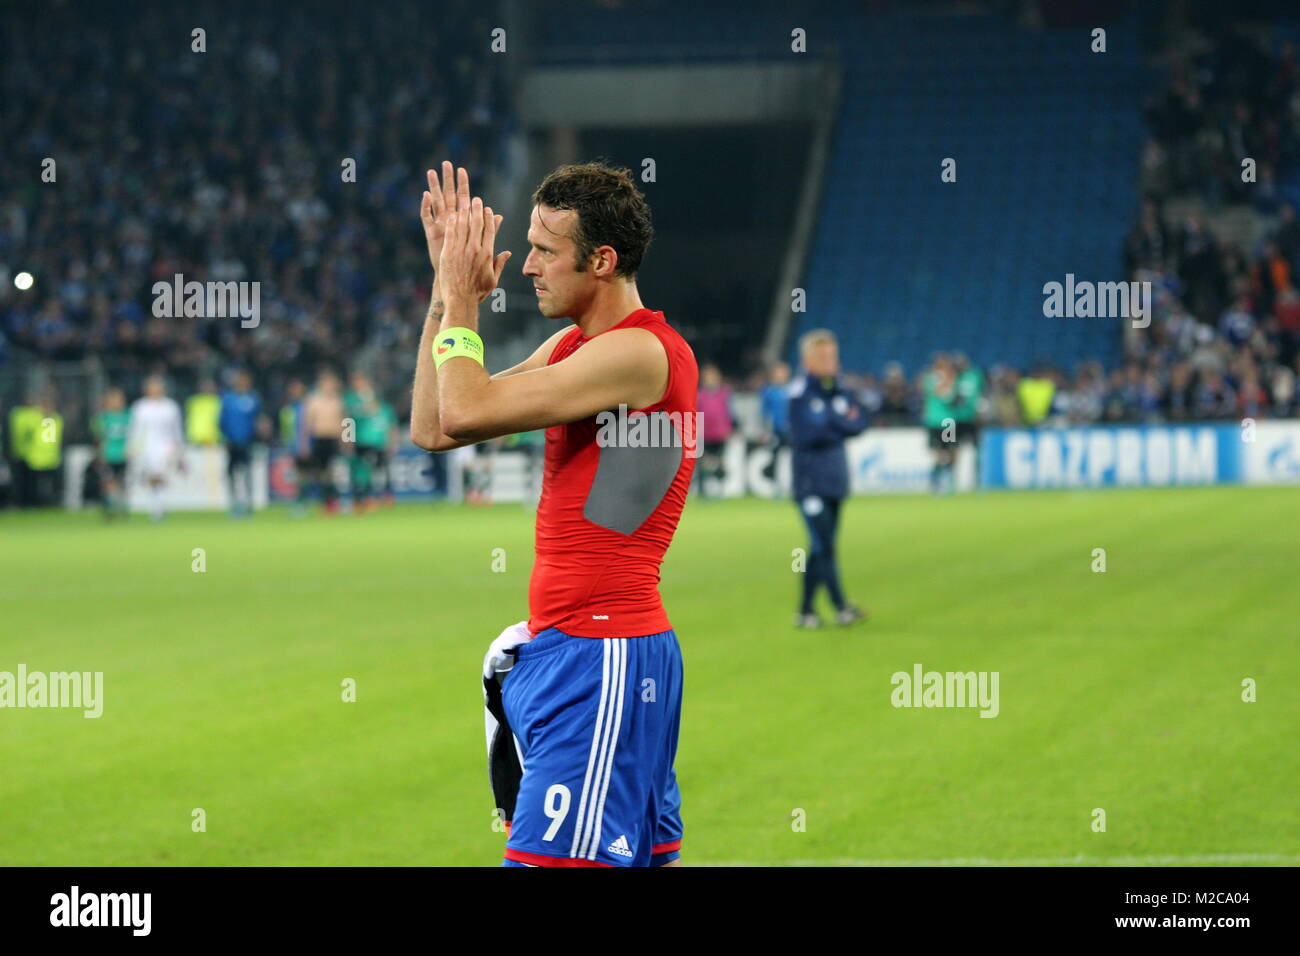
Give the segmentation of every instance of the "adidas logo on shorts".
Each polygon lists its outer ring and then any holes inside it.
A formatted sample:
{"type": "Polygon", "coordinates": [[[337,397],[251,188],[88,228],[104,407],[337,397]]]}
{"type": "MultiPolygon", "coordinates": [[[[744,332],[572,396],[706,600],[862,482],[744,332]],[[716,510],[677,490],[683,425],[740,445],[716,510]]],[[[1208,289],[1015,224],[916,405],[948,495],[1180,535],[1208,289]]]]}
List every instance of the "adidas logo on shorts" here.
{"type": "Polygon", "coordinates": [[[607,852],[626,857],[632,857],[633,853],[624,834],[620,835],[616,840],[607,847],[607,852]]]}

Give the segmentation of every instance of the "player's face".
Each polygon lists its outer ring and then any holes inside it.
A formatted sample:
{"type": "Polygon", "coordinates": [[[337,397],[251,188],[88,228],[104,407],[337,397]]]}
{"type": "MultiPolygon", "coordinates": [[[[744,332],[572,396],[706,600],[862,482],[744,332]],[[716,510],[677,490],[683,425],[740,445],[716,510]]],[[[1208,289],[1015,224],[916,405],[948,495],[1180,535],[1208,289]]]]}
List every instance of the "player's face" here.
{"type": "Polygon", "coordinates": [[[528,235],[530,250],[523,267],[523,274],[532,279],[541,313],[549,318],[564,318],[581,314],[594,293],[595,280],[590,271],[576,273],[576,248],[570,236],[576,224],[577,214],[574,210],[557,210],[540,205],[533,208],[528,235]]]}
{"type": "Polygon", "coordinates": [[[819,342],[811,347],[804,357],[805,367],[809,373],[817,377],[833,377],[839,374],[838,346],[834,342],[819,342]]]}

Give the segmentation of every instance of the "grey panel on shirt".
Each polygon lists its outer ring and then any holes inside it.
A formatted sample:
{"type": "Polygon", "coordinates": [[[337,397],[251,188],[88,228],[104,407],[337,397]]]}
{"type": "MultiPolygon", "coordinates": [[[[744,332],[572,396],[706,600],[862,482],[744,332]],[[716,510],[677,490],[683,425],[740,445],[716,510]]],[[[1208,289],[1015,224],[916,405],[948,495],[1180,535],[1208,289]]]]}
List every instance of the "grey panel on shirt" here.
{"type": "Polygon", "coordinates": [[[678,446],[640,447],[600,446],[598,467],[584,506],[584,518],[597,525],[628,536],[637,530],[660,503],[671,486],[682,460],[683,448],[678,446]]]}

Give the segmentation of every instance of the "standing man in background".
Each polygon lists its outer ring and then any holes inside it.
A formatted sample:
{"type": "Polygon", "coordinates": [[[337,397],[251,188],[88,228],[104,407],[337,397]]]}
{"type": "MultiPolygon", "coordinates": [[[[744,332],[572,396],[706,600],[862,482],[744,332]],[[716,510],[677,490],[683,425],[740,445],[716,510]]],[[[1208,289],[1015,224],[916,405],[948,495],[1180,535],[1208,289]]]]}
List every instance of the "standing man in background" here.
{"type": "Polygon", "coordinates": [[[818,591],[824,584],[836,610],[835,622],[845,626],[866,618],[867,613],[847,601],[842,592],[837,562],[836,545],[841,507],[850,490],[845,440],[866,430],[867,413],[855,396],[839,382],[838,340],[830,330],[816,329],[805,334],[799,342],[803,373],[789,385],[789,422],[793,459],[793,495],[809,532],[810,546],[803,580],[801,605],[795,619],[796,627],[813,629],[823,625],[813,606],[818,591]]]}
{"type": "Polygon", "coordinates": [[[338,378],[332,371],[324,370],[319,374],[316,388],[304,402],[304,421],[310,444],[309,475],[313,486],[320,489],[327,515],[338,512],[338,495],[333,479],[333,464],[340,451],[344,413],[344,407],[338,378]]]}
{"type": "Polygon", "coordinates": [[[770,369],[768,382],[762,389],[760,398],[761,412],[771,448],[772,458],[764,473],[769,480],[775,480],[777,458],[781,449],[788,446],[788,400],[787,390],[790,379],[790,367],[784,362],[777,361],[770,369]]]}
{"type": "Polygon", "coordinates": [[[219,422],[222,406],[222,401],[215,382],[210,379],[205,379],[200,382],[198,391],[185,400],[185,436],[188,444],[201,447],[215,447],[220,441],[220,431],[219,422]]]}
{"type": "Polygon", "coordinates": [[[34,506],[34,491],[32,481],[32,473],[27,461],[27,445],[33,438],[41,420],[40,401],[36,393],[29,393],[24,403],[11,409],[8,420],[8,440],[15,504],[19,509],[34,506]]]}
{"type": "Polygon", "coordinates": [[[160,522],[164,516],[164,490],[170,471],[174,469],[184,473],[184,437],[180,407],[174,400],[167,396],[165,382],[160,375],[152,375],[145,381],[145,394],[131,406],[128,442],[128,453],[135,472],[141,476],[149,491],[150,500],[149,505],[151,520],[160,522]]]}
{"type": "Polygon", "coordinates": [[[125,406],[125,396],[121,389],[115,387],[109,389],[105,394],[101,411],[97,413],[92,422],[92,432],[95,438],[103,475],[101,499],[105,520],[126,513],[126,479],[127,441],[129,433],[129,414],[125,406]]]}
{"type": "Polygon", "coordinates": [[[252,467],[252,447],[257,435],[257,427],[261,412],[261,400],[252,390],[252,377],[247,370],[237,372],[234,388],[225,392],[221,398],[218,425],[227,449],[227,476],[229,487],[231,516],[251,515],[253,510],[252,467]]]}
{"type": "Polygon", "coordinates": [[[953,469],[958,444],[957,423],[958,402],[955,369],[947,355],[940,353],[934,357],[932,368],[923,376],[922,389],[924,400],[922,415],[924,424],[927,429],[929,445],[934,457],[930,475],[931,491],[937,495],[954,488],[953,469]]]}
{"type": "MultiPolygon", "coordinates": [[[[1050,413],[1056,390],[1055,383],[1047,366],[1042,362],[1037,362],[1033,367],[1030,373],[1019,380],[1017,390],[1022,422],[1027,426],[1037,425],[1050,413]]],[[[1115,374],[1120,374],[1118,369],[1115,374]]]]}
{"type": "MultiPolygon", "coordinates": [[[[978,457],[979,437],[979,426],[978,422],[981,398],[984,388],[984,377],[982,372],[977,366],[973,365],[963,353],[954,353],[954,367],[956,375],[955,388],[957,403],[954,415],[957,425],[958,446],[966,443],[978,457]]],[[[978,477],[978,459],[974,470],[978,477]]]]}
{"type": "Polygon", "coordinates": [[[288,382],[279,414],[279,438],[281,446],[293,456],[297,490],[294,513],[297,517],[305,514],[305,505],[310,469],[310,449],[305,424],[304,406],[306,387],[300,379],[295,378],[288,382]]]}
{"type": "Polygon", "coordinates": [[[368,375],[358,371],[352,375],[352,389],[345,398],[346,412],[355,423],[356,453],[352,460],[352,495],[355,505],[364,510],[372,510],[377,507],[376,492],[382,483],[386,503],[392,503],[392,492],[388,469],[388,459],[395,442],[396,415],[391,405],[383,400],[376,391],[368,375]]]}
{"type": "Polygon", "coordinates": [[[731,407],[732,391],[725,384],[720,370],[715,364],[708,364],[701,369],[697,408],[702,426],[703,456],[699,463],[701,472],[699,486],[701,496],[707,497],[710,491],[709,480],[714,479],[719,497],[723,497],[724,459],[726,444],[734,429],[734,418],[731,407]]]}
{"type": "Polygon", "coordinates": [[[28,469],[32,495],[32,505],[36,507],[48,507],[58,504],[62,461],[63,419],[55,407],[55,396],[47,390],[41,395],[36,408],[37,414],[30,419],[32,430],[28,435],[25,447],[25,462],[28,469]]]}

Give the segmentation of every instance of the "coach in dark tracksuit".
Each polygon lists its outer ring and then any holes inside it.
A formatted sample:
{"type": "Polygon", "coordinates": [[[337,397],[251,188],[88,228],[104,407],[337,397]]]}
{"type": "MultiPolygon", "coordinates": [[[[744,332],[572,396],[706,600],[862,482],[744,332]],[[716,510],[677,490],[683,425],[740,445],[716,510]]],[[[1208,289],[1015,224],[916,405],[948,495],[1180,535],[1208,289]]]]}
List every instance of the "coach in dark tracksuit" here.
{"type": "Polygon", "coordinates": [[[836,552],[836,540],[842,502],[849,495],[849,479],[844,440],[862,432],[868,424],[865,408],[839,381],[838,344],[832,332],[814,329],[803,336],[800,343],[803,372],[789,387],[789,427],[793,456],[793,494],[810,534],[810,545],[803,582],[801,608],[795,619],[796,627],[817,628],[823,624],[813,608],[817,590],[824,584],[836,609],[836,622],[844,626],[866,618],[866,613],[845,600],[840,584],[836,552]]]}

